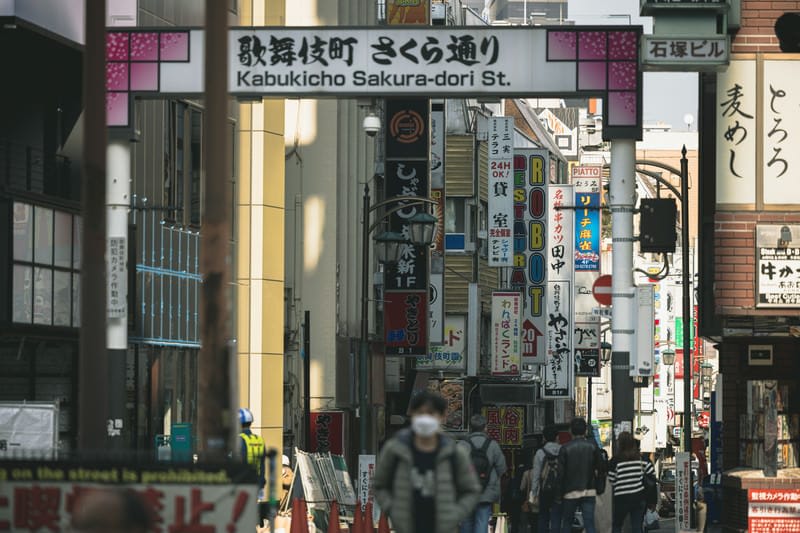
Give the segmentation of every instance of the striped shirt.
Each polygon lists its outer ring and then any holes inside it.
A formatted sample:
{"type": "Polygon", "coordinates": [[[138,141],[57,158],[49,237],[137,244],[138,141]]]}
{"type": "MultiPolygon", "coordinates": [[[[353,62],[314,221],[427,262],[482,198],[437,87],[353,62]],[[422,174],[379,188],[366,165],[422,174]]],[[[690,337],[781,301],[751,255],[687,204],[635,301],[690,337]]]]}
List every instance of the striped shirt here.
{"type": "Polygon", "coordinates": [[[635,460],[617,462],[615,467],[609,471],[608,478],[613,488],[613,496],[619,496],[638,493],[644,490],[643,478],[644,474],[655,475],[655,471],[653,465],[649,461],[635,460]]]}

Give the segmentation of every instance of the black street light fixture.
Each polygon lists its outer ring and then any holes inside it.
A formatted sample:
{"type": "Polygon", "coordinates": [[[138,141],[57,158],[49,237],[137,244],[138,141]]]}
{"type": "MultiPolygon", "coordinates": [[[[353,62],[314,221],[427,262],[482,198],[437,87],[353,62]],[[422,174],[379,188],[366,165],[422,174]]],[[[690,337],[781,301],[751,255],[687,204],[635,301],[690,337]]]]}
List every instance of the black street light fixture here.
{"type": "Polygon", "coordinates": [[[675,356],[676,354],[674,350],[668,348],[661,353],[662,357],[662,361],[664,365],[670,366],[674,364],[675,360],[675,356]]]}
{"type": "MultiPolygon", "coordinates": [[[[412,196],[406,197],[392,197],[371,206],[368,183],[364,183],[362,229],[361,325],[359,355],[359,407],[358,411],[359,423],[359,452],[365,455],[368,451],[369,414],[370,406],[368,372],[369,314],[369,236],[392,215],[410,208],[428,205],[437,206],[437,202],[428,198],[412,196]],[[369,218],[371,213],[384,208],[388,209],[370,225],[369,218]]],[[[386,231],[376,237],[378,260],[385,263],[397,262],[405,246],[414,246],[427,247],[432,243],[438,219],[420,209],[416,214],[409,218],[410,240],[398,232],[386,231]]],[[[365,127],[365,131],[371,136],[375,133],[365,127]]]]}
{"type": "Polygon", "coordinates": [[[709,380],[712,376],[713,372],[713,366],[708,363],[704,363],[700,365],[701,375],[704,378],[708,378],[709,380]]]}
{"type": "Polygon", "coordinates": [[[393,263],[398,261],[402,252],[403,245],[408,244],[408,242],[401,233],[396,232],[386,231],[375,237],[374,240],[376,244],[376,257],[379,262],[384,263],[393,263]]]}

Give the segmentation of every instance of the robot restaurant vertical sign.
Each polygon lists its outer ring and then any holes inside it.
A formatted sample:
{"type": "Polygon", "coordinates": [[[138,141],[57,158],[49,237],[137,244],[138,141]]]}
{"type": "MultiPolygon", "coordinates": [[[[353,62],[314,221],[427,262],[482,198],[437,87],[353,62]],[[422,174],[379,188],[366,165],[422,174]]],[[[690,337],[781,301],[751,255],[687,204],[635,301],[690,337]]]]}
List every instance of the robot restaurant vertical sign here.
{"type": "Polygon", "coordinates": [[[513,255],[512,226],[514,209],[513,190],[513,145],[514,123],[513,117],[491,117],[489,120],[488,147],[488,264],[492,267],[513,267],[513,255]]]}
{"type": "Polygon", "coordinates": [[[516,149],[514,157],[514,222],[513,226],[514,258],[511,274],[511,289],[523,293],[522,332],[522,364],[541,364],[545,362],[547,321],[545,310],[545,297],[547,277],[546,248],[547,180],[547,151],[534,149],[516,149]]]}

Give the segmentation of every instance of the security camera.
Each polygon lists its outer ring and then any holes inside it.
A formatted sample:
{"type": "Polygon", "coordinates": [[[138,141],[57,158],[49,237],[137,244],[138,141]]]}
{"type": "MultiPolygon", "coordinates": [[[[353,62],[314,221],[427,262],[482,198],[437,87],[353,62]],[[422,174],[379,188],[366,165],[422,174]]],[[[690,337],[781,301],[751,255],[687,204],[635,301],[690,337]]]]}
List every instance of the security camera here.
{"type": "Polygon", "coordinates": [[[381,122],[379,117],[372,113],[369,113],[363,120],[362,126],[364,131],[368,136],[373,137],[380,131],[381,127],[381,122]]]}

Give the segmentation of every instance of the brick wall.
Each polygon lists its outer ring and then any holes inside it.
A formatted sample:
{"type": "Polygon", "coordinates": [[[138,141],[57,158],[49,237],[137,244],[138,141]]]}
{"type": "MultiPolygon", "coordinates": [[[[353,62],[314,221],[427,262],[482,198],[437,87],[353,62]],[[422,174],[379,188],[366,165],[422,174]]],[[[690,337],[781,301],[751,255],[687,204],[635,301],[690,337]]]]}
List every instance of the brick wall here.
{"type": "Polygon", "coordinates": [[[733,53],[756,52],[780,52],[778,41],[774,33],[774,21],[785,12],[800,12],[800,0],[781,1],[773,0],[743,0],[741,11],[741,28],[735,37],[732,48],[733,53]]]}
{"type": "Polygon", "coordinates": [[[763,314],[800,315],[800,309],[789,309],[773,310],[755,309],[756,287],[756,267],[755,230],[757,222],[777,224],[800,224],[800,212],[717,212],[715,216],[715,261],[714,292],[716,312],[721,315],[750,315],[763,314]]]}

